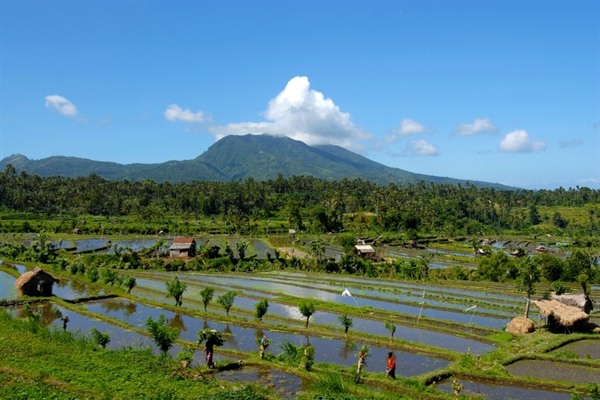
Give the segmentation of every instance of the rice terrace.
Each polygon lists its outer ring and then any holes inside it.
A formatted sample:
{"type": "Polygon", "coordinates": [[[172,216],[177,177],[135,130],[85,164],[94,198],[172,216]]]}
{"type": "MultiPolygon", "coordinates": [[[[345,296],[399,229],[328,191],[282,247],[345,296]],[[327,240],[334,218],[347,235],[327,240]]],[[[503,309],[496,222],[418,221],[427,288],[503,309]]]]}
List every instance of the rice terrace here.
{"type": "Polygon", "coordinates": [[[600,192],[584,188],[548,191],[504,190],[472,186],[421,184],[404,187],[375,185],[361,180],[328,181],[300,176],[260,181],[169,183],[113,181],[94,176],[83,178],[40,177],[7,169],[0,173],[0,296],[3,307],[0,313],[0,397],[16,399],[465,399],[600,399],[600,271],[599,262],[600,192]]]}

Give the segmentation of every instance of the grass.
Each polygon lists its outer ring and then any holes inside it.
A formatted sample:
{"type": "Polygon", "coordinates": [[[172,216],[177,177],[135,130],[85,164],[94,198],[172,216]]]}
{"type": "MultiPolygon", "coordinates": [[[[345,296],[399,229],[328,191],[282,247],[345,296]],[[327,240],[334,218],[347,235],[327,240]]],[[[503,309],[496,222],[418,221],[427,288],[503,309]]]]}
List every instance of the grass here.
{"type": "Polygon", "coordinates": [[[42,399],[101,399],[105,398],[118,399],[185,399],[208,398],[216,394],[244,390],[258,395],[248,399],[267,399],[276,397],[261,389],[253,387],[247,388],[248,384],[238,385],[228,385],[214,380],[196,379],[183,379],[177,372],[177,364],[170,359],[155,357],[150,350],[135,350],[131,349],[115,351],[100,349],[89,340],[66,333],[40,328],[34,333],[29,322],[15,319],[3,310],[0,314],[0,354],[3,354],[0,364],[0,386],[3,398],[42,399]]]}

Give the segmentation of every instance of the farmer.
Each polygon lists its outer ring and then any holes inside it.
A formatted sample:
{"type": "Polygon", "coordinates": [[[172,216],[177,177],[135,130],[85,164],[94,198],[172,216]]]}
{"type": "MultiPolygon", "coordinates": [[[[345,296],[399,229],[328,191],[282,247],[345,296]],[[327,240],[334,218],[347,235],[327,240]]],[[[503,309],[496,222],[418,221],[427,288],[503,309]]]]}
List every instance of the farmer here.
{"type": "Polygon", "coordinates": [[[387,376],[391,378],[391,379],[395,379],[396,362],[396,358],[393,352],[389,351],[388,354],[386,372],[387,376]]]}
{"type": "Polygon", "coordinates": [[[263,335],[259,342],[259,348],[260,358],[263,359],[267,348],[269,346],[270,342],[266,335],[263,335]]]}
{"type": "Polygon", "coordinates": [[[63,324],[63,330],[66,331],[67,329],[67,325],[70,320],[68,315],[66,314],[64,314],[62,318],[61,317],[63,324]]]}
{"type": "Polygon", "coordinates": [[[209,368],[211,368],[214,366],[213,357],[214,349],[214,345],[213,341],[209,339],[206,343],[205,348],[204,346],[203,352],[206,353],[206,363],[209,368]]]}

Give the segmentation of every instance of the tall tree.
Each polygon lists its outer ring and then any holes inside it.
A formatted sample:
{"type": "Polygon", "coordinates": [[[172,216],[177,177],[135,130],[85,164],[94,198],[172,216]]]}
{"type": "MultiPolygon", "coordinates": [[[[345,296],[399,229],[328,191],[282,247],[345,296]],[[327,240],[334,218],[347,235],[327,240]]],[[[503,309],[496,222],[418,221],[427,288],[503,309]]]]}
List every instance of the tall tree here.
{"type": "Polygon", "coordinates": [[[168,294],[175,299],[175,306],[182,306],[182,294],[187,290],[187,286],[183,281],[182,283],[176,275],[172,282],[166,282],[166,286],[168,294]]]}
{"type": "Polygon", "coordinates": [[[535,292],[535,283],[539,282],[540,278],[540,272],[536,260],[530,257],[526,257],[519,260],[518,266],[517,285],[517,289],[521,291],[525,291],[527,296],[527,301],[525,311],[525,317],[528,318],[531,297],[535,292]]]}
{"type": "Polygon", "coordinates": [[[229,311],[230,309],[233,305],[235,300],[236,294],[236,292],[232,291],[230,291],[222,295],[217,298],[217,303],[221,305],[225,310],[226,311],[226,315],[229,315],[229,311]]]}
{"type": "Polygon", "coordinates": [[[214,289],[215,288],[207,287],[200,291],[200,294],[204,308],[204,311],[207,312],[207,307],[212,300],[214,293],[214,289]]]}
{"type": "Polygon", "coordinates": [[[308,327],[310,318],[315,312],[315,306],[313,302],[305,300],[301,302],[299,306],[299,310],[302,316],[306,317],[306,327],[308,327]]]}

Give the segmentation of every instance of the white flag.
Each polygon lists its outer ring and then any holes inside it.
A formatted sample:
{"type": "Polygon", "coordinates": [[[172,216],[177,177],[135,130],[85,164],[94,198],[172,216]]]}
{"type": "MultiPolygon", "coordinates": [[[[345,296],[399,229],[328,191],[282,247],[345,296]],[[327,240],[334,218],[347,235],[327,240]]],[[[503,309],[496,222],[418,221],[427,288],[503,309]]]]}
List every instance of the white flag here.
{"type": "Polygon", "coordinates": [[[347,296],[352,297],[352,295],[348,289],[346,287],[345,290],[342,292],[342,296],[345,296],[343,297],[347,296]]]}

